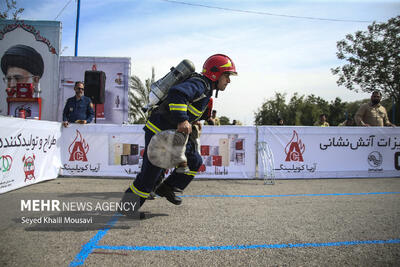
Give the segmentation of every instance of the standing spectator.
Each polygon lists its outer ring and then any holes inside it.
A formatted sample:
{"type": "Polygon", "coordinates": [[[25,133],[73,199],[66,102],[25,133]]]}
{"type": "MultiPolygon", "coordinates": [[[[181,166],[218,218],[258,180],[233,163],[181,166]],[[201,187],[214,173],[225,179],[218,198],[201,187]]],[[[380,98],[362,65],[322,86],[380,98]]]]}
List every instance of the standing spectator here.
{"type": "Polygon", "coordinates": [[[220,126],[220,122],[218,117],[216,115],[217,111],[216,110],[212,110],[212,113],[210,118],[206,121],[208,125],[220,126]]]}
{"type": "Polygon", "coordinates": [[[284,124],[284,122],[282,118],[278,118],[277,121],[277,125],[279,126],[283,126],[284,124]]]}
{"type": "Polygon", "coordinates": [[[93,119],[94,116],[93,105],[89,97],[84,96],[84,83],[79,81],[75,83],[74,89],[75,91],[75,96],[68,98],[65,106],[63,112],[63,123],[64,127],[67,127],[69,123],[78,123],[83,124],[90,123],[93,119]]]}
{"type": "Polygon", "coordinates": [[[380,104],[382,96],[379,91],[373,91],[371,97],[371,101],[360,106],[360,107],[355,115],[355,121],[358,126],[396,126],[389,121],[386,109],[380,104]]]}
{"type": "Polygon", "coordinates": [[[328,122],[327,121],[326,115],[325,114],[321,114],[319,117],[319,120],[314,123],[314,126],[327,127],[329,127],[330,126],[328,122]]]}

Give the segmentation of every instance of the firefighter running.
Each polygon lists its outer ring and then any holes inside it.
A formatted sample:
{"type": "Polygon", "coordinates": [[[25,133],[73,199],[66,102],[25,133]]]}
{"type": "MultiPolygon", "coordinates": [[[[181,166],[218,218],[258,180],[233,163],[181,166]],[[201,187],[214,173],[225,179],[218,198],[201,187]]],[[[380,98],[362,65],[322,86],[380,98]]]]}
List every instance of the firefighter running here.
{"type": "MultiPolygon", "coordinates": [[[[228,56],[221,54],[217,54],[208,58],[203,65],[203,69],[201,74],[193,73],[191,77],[182,82],[171,87],[168,91],[168,95],[157,107],[153,109],[149,118],[144,127],[145,135],[145,147],[141,171],[131,185],[125,192],[121,202],[139,202],[139,208],[144,203],[154,189],[156,194],[167,199],[170,202],[176,205],[180,205],[182,201],[181,197],[176,196],[175,192],[182,192],[189,184],[195,176],[202,163],[202,159],[198,151],[196,142],[193,141],[197,138],[188,138],[185,152],[187,167],[181,172],[182,168],[178,168],[173,171],[169,177],[156,186],[165,169],[151,163],[148,156],[148,148],[151,138],[155,135],[163,131],[172,129],[189,136],[192,132],[192,128],[201,126],[199,121],[206,109],[214,90],[223,92],[230,82],[230,75],[237,75],[236,69],[234,63],[228,56]]],[[[132,216],[137,210],[121,211],[125,215],[132,216]]]]}

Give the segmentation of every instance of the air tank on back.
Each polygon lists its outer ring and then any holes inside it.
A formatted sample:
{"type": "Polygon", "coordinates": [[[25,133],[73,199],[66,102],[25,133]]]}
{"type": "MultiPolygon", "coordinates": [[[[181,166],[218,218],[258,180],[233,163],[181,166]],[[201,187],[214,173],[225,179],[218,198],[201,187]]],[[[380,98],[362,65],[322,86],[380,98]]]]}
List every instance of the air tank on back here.
{"type": "Polygon", "coordinates": [[[176,67],[172,67],[170,72],[162,78],[155,82],[151,84],[151,90],[149,94],[149,104],[142,110],[147,111],[151,109],[162,101],[167,97],[168,91],[172,86],[178,83],[183,81],[191,75],[195,70],[194,64],[190,60],[184,59],[176,67]]]}

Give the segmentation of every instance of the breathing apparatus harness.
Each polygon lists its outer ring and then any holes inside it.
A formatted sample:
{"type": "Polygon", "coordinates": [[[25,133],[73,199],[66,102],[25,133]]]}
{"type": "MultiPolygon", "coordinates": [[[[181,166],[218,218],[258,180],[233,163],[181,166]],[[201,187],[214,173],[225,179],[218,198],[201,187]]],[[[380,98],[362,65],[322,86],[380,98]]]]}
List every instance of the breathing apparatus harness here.
{"type": "MultiPolygon", "coordinates": [[[[208,96],[212,90],[212,89],[209,82],[207,78],[195,72],[193,72],[188,78],[181,82],[184,82],[190,79],[194,79],[200,81],[204,84],[206,89],[204,93],[197,98],[193,100],[190,104],[192,104],[201,100],[208,96]]],[[[153,113],[158,113],[162,115],[169,123],[174,124],[174,120],[173,120],[169,110],[169,103],[167,102],[165,98],[157,107],[156,106],[152,112],[153,113]]]]}

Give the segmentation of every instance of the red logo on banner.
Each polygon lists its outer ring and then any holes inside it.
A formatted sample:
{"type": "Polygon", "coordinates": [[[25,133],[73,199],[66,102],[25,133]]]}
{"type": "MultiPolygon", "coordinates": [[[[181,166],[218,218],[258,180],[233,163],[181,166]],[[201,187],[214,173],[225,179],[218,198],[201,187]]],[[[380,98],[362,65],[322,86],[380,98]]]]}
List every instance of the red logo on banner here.
{"type": "Polygon", "coordinates": [[[70,155],[69,161],[84,161],[84,162],[88,161],[86,156],[89,150],[89,146],[83,138],[81,134],[77,129],[77,134],[75,139],[71,144],[69,147],[69,151],[70,155]]]}
{"type": "Polygon", "coordinates": [[[25,181],[35,179],[34,172],[35,168],[34,164],[35,156],[33,153],[33,156],[26,157],[25,155],[22,159],[22,160],[24,163],[25,181]]]}
{"type": "Polygon", "coordinates": [[[293,130],[293,134],[292,138],[285,148],[286,157],[285,161],[298,161],[303,162],[303,154],[305,150],[305,146],[299,138],[297,132],[293,130]]]}

